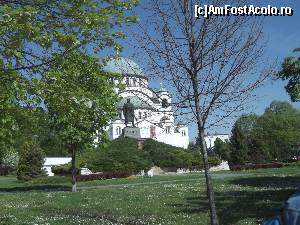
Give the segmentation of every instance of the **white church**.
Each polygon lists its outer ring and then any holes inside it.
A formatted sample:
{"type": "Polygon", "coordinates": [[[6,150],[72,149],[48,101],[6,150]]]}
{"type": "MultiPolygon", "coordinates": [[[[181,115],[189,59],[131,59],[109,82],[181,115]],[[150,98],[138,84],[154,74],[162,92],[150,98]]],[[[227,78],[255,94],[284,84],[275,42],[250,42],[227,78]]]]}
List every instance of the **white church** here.
{"type": "Polygon", "coordinates": [[[138,65],[133,61],[127,58],[117,57],[116,58],[108,62],[104,68],[105,72],[117,73],[122,74],[123,79],[114,80],[115,83],[121,82],[125,85],[125,89],[121,91],[120,90],[116,90],[121,98],[118,104],[118,116],[112,120],[107,130],[111,140],[120,137],[125,124],[123,109],[124,104],[125,104],[129,98],[134,107],[135,120],[134,123],[136,127],[140,128],[140,135],[141,139],[151,138],[158,141],[178,147],[187,148],[189,143],[189,138],[188,127],[180,124],[176,123],[172,109],[172,101],[170,93],[162,86],[157,90],[152,90],[148,85],[148,79],[138,65]]]}

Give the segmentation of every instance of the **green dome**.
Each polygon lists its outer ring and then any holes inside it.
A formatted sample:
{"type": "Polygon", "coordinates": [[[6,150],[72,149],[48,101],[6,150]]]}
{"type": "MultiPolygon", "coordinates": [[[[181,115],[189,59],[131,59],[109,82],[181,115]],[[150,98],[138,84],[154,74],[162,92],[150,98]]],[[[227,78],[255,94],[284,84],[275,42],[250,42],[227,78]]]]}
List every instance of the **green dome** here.
{"type": "Polygon", "coordinates": [[[114,73],[124,74],[140,76],[144,76],[144,74],[140,67],[133,61],[127,58],[120,57],[120,58],[113,59],[107,62],[103,69],[107,72],[114,73]]]}

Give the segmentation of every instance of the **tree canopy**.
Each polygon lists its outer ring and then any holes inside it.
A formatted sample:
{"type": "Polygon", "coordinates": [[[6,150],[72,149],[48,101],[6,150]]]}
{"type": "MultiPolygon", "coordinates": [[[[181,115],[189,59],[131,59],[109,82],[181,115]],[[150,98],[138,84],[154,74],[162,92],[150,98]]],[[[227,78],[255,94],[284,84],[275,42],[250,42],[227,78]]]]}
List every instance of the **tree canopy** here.
{"type": "MultiPolygon", "coordinates": [[[[292,101],[299,101],[300,99],[300,57],[288,56],[290,57],[285,58],[282,64],[281,69],[275,76],[283,80],[288,80],[288,83],[285,88],[287,92],[290,96],[292,101]]],[[[294,52],[300,52],[300,48],[296,48],[295,50],[294,48],[294,52]]]]}
{"type": "Polygon", "coordinates": [[[261,116],[253,115],[244,115],[237,120],[232,131],[232,134],[229,145],[230,153],[230,162],[233,164],[243,164],[249,162],[255,163],[277,161],[287,162],[291,161],[293,157],[300,154],[300,111],[287,102],[273,101],[261,116]]]}

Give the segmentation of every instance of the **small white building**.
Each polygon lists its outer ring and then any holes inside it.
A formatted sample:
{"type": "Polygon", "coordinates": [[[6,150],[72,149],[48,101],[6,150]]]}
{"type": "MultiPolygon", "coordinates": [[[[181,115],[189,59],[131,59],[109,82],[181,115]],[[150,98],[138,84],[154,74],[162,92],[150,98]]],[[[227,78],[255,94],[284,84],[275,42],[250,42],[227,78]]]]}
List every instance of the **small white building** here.
{"type": "Polygon", "coordinates": [[[107,130],[111,140],[118,138],[122,135],[122,131],[125,126],[123,111],[123,107],[128,98],[134,106],[135,110],[135,120],[134,125],[140,129],[142,139],[151,138],[158,141],[178,147],[187,148],[189,143],[189,138],[188,127],[177,123],[175,123],[174,113],[172,109],[172,99],[170,93],[161,85],[158,90],[154,90],[148,87],[148,79],[138,65],[130,59],[118,57],[108,62],[104,69],[107,72],[122,74],[122,78],[118,80],[114,80],[112,82],[125,84],[125,90],[122,91],[116,90],[121,98],[118,104],[118,116],[112,120],[107,130]]]}
{"type": "Polygon", "coordinates": [[[229,141],[230,135],[228,134],[216,134],[212,135],[208,134],[206,135],[205,136],[205,140],[207,148],[210,149],[214,147],[216,139],[218,138],[225,142],[228,141],[229,141]]]}
{"type": "Polygon", "coordinates": [[[45,161],[44,164],[42,168],[45,170],[48,176],[54,176],[54,174],[51,169],[53,166],[57,166],[65,164],[70,163],[72,158],[70,157],[48,157],[44,159],[46,160],[45,161]]]}

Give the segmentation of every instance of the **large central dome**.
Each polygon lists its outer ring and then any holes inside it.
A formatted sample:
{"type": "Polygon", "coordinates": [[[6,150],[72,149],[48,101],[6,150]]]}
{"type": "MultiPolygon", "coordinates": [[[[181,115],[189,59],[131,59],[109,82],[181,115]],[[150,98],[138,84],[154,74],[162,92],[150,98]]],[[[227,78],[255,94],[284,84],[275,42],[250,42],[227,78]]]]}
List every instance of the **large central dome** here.
{"type": "Polygon", "coordinates": [[[113,59],[107,62],[106,66],[103,67],[104,71],[112,73],[117,73],[127,75],[144,76],[144,74],[140,67],[133,61],[127,58],[119,57],[120,58],[113,59]]]}

